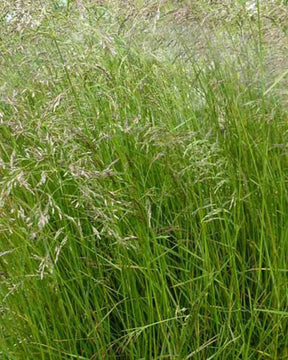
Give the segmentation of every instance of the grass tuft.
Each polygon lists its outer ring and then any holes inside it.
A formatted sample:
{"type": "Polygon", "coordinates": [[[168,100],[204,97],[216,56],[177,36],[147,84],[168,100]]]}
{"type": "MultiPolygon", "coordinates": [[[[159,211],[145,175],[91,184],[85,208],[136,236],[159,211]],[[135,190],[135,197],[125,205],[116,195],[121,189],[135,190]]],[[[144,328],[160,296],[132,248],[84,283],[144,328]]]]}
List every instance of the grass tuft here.
{"type": "Polygon", "coordinates": [[[242,2],[174,1],[137,2],[85,1],[38,2],[4,2],[0,6],[0,50],[1,54],[0,85],[0,357],[7,360],[34,359],[244,359],[288,359],[287,224],[288,201],[287,174],[288,169],[287,63],[285,55],[287,28],[287,4],[283,1],[257,1],[255,5],[242,2]]]}

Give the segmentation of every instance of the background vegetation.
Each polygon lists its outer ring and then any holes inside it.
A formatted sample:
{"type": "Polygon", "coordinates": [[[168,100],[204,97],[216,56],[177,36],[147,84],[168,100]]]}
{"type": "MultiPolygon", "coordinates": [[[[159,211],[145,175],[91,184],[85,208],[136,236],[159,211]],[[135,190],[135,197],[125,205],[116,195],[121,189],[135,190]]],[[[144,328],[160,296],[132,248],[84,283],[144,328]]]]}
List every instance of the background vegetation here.
{"type": "Polygon", "coordinates": [[[287,1],[242,2],[238,1],[72,1],[2,1],[0,7],[0,250],[0,358],[9,360],[52,359],[288,359],[288,294],[287,290],[288,214],[287,18],[287,1]]]}

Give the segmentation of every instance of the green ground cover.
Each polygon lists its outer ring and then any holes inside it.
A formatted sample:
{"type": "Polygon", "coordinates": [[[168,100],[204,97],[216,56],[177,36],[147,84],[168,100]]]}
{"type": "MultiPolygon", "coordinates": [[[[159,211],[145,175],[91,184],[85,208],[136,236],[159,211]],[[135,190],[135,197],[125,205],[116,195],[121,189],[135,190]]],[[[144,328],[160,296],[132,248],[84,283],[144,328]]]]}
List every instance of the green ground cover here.
{"type": "Polygon", "coordinates": [[[286,1],[261,1],[250,11],[242,1],[147,1],[80,1],[3,2],[0,6],[0,297],[0,358],[10,360],[43,359],[221,359],[288,359],[288,221],[288,175],[287,48],[288,14],[286,1]]]}

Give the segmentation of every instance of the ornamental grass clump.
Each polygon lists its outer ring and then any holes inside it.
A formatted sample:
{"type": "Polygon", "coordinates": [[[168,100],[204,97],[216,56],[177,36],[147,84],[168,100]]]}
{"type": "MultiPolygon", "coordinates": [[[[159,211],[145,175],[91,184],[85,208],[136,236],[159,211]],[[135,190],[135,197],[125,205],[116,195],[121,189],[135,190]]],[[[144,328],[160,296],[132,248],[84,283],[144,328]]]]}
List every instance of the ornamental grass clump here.
{"type": "Polygon", "coordinates": [[[243,2],[164,2],[80,1],[1,4],[0,62],[0,359],[48,359],[286,359],[288,355],[287,226],[288,199],[287,176],[288,113],[285,92],[287,73],[285,50],[287,6],[282,2],[257,1],[257,11],[251,15],[243,2]]]}

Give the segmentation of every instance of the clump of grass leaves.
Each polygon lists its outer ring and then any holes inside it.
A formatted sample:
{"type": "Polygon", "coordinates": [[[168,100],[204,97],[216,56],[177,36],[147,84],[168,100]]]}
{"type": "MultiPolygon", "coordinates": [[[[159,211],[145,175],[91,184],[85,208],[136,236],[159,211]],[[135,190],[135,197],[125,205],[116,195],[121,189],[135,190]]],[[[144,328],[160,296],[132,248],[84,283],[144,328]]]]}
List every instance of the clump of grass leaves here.
{"type": "Polygon", "coordinates": [[[203,1],[178,4],[171,2],[126,3],[82,1],[28,3],[13,2],[13,6],[3,2],[1,23],[0,123],[0,358],[9,360],[38,359],[288,359],[288,294],[287,289],[288,215],[288,122],[285,89],[287,71],[283,49],[287,28],[284,15],[288,7],[281,0],[269,7],[269,2],[259,1],[253,14],[247,11],[243,2],[213,4],[203,1]]]}

